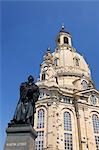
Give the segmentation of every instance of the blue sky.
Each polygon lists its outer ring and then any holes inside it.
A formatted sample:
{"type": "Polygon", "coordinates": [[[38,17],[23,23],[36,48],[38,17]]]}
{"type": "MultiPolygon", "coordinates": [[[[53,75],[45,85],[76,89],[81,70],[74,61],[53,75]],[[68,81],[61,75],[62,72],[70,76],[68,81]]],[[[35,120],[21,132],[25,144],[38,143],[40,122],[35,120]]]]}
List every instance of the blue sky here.
{"type": "Polygon", "coordinates": [[[64,23],[66,30],[72,34],[74,47],[78,50],[79,53],[83,54],[89,65],[92,71],[92,77],[95,83],[97,89],[99,89],[99,65],[98,67],[99,61],[99,1],[89,1],[85,2],[77,1],[48,1],[50,2],[42,1],[2,1],[2,18],[1,22],[2,50],[2,84],[1,88],[2,92],[1,103],[1,123],[2,129],[0,149],[2,149],[2,145],[4,144],[6,135],[5,131],[8,122],[12,119],[15,109],[17,103],[19,98],[19,89],[20,83],[26,80],[28,75],[31,74],[34,76],[35,80],[39,77],[40,68],[40,64],[43,56],[47,48],[49,44],[53,52],[55,45],[55,39],[60,29],[62,23],[64,23]]]}

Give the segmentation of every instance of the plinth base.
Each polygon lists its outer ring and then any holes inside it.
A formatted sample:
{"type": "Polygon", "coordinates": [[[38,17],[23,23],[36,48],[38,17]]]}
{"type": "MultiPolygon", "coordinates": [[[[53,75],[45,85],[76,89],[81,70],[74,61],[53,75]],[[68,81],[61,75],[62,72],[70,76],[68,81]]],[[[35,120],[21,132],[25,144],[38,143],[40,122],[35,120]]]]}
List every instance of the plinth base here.
{"type": "Polygon", "coordinates": [[[4,148],[4,150],[35,150],[35,138],[37,137],[37,133],[36,132],[32,127],[31,125],[25,125],[19,124],[21,125],[14,125],[10,127],[9,126],[6,130],[7,135],[6,142],[4,148]]]}

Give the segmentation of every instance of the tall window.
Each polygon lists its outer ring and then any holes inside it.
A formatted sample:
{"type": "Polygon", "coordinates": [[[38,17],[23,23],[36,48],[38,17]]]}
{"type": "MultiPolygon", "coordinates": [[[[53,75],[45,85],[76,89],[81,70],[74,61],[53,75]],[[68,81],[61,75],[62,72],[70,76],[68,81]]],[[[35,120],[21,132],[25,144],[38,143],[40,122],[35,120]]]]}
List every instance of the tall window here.
{"type": "Polygon", "coordinates": [[[64,146],[65,150],[73,150],[72,139],[72,127],[71,120],[71,116],[69,112],[64,112],[64,146]]]}
{"type": "Polygon", "coordinates": [[[58,83],[58,77],[55,77],[56,81],[57,85],[58,83]]]}
{"type": "Polygon", "coordinates": [[[72,143],[72,134],[66,133],[64,134],[64,138],[65,150],[73,150],[73,149],[72,146],[73,148],[72,143]]]}
{"type": "Polygon", "coordinates": [[[71,131],[72,130],[71,125],[71,116],[69,112],[65,112],[64,115],[64,130],[69,131],[71,131]]]}
{"type": "Polygon", "coordinates": [[[54,61],[55,66],[58,66],[59,64],[59,59],[57,57],[54,61]]]}
{"type": "Polygon", "coordinates": [[[76,57],[75,62],[75,66],[79,66],[79,61],[76,57]]]}
{"type": "Polygon", "coordinates": [[[94,114],[92,117],[93,125],[94,133],[95,133],[99,134],[99,120],[98,116],[94,114]]]}
{"type": "Polygon", "coordinates": [[[45,73],[43,73],[42,76],[42,80],[45,80],[45,73]]]}
{"type": "Polygon", "coordinates": [[[38,111],[38,115],[37,118],[38,116],[37,121],[37,128],[44,128],[44,111],[45,110],[41,109],[38,111]]]}
{"type": "Polygon", "coordinates": [[[74,57],[73,60],[74,60],[74,64],[75,66],[79,66],[79,58],[74,57]]]}
{"type": "Polygon", "coordinates": [[[40,131],[38,132],[37,133],[37,137],[35,143],[35,150],[44,150],[44,131],[40,131]]]}
{"type": "Polygon", "coordinates": [[[64,37],[64,44],[68,44],[68,38],[66,37],[64,37]]]}
{"type": "Polygon", "coordinates": [[[96,150],[99,150],[99,136],[95,136],[96,146],[96,150]]]}
{"type": "Polygon", "coordinates": [[[99,150],[99,117],[95,114],[94,113],[92,117],[93,127],[95,138],[96,146],[96,150],[99,150]]]}
{"type": "Polygon", "coordinates": [[[79,61],[76,57],[75,61],[75,65],[78,66],[79,66],[79,61]]]}

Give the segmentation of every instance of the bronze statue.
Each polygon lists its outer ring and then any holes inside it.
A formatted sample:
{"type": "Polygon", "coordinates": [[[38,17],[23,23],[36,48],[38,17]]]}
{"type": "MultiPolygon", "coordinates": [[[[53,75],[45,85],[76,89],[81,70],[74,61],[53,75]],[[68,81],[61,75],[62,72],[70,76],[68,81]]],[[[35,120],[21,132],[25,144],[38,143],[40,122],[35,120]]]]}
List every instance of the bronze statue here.
{"type": "Polygon", "coordinates": [[[12,122],[11,120],[11,124],[32,124],[30,125],[34,126],[34,114],[36,111],[35,107],[35,103],[38,99],[39,95],[39,90],[38,86],[34,84],[34,79],[31,75],[28,77],[28,81],[21,84],[20,89],[20,99],[17,105],[15,113],[12,122]]]}

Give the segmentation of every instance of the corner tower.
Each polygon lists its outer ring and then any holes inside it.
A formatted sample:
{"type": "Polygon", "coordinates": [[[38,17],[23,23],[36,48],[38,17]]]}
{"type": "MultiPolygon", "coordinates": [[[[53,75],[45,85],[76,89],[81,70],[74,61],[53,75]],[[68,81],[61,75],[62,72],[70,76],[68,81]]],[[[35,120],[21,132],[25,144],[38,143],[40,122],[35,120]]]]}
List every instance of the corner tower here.
{"type": "Polygon", "coordinates": [[[99,93],[96,89],[91,78],[91,73],[88,65],[82,55],[81,56],[73,46],[72,41],[72,37],[70,33],[65,31],[64,26],[62,26],[61,29],[56,38],[56,47],[53,53],[49,46],[43,58],[43,60],[40,66],[40,79],[37,83],[40,89],[40,95],[39,100],[36,105],[37,111],[35,117],[35,128],[38,132],[38,136],[36,140],[36,150],[44,150],[42,149],[51,150],[90,150],[94,149],[95,150],[99,150],[99,122],[99,93]],[[97,132],[94,132],[96,128],[97,132]]]}

